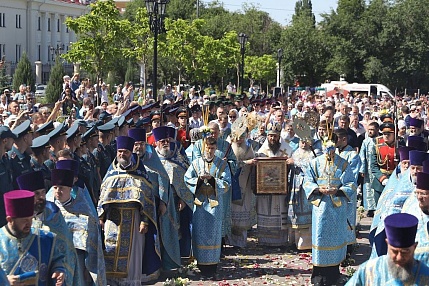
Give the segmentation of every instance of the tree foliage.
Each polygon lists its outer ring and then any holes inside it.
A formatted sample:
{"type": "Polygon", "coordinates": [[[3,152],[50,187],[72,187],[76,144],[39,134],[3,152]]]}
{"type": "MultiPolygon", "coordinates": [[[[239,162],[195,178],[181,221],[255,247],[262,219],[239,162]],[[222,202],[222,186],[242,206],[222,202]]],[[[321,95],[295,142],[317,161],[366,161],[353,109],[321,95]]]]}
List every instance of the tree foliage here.
{"type": "Polygon", "coordinates": [[[63,66],[60,60],[58,59],[57,59],[54,66],[53,66],[46,89],[45,98],[46,96],[46,102],[51,103],[52,103],[56,102],[59,98],[63,90],[63,77],[65,73],[64,70],[63,66]]]}
{"type": "Polygon", "coordinates": [[[24,52],[17,66],[14,74],[13,79],[12,85],[14,89],[18,91],[21,84],[25,84],[30,87],[33,92],[35,88],[35,78],[30,61],[26,53],[24,52]]]}

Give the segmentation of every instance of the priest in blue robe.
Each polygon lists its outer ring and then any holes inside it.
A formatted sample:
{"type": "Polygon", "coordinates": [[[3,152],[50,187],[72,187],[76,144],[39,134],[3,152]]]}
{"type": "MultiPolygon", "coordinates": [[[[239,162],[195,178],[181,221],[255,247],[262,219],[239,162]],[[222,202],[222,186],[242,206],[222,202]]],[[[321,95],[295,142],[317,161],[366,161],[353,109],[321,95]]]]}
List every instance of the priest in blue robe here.
{"type": "Polygon", "coordinates": [[[389,216],[384,220],[388,247],[387,255],[383,255],[379,257],[370,260],[360,266],[358,270],[348,282],[346,285],[352,286],[375,285],[429,285],[429,268],[425,263],[414,258],[414,255],[418,242],[416,242],[416,234],[418,223],[418,219],[412,215],[404,213],[397,213],[389,216]]]}
{"type": "MultiPolygon", "coordinates": [[[[51,172],[52,189],[48,192],[52,193],[53,201],[60,210],[73,236],[73,243],[77,253],[78,261],[77,265],[84,278],[84,285],[106,285],[105,264],[102,250],[102,242],[98,217],[90,210],[93,206],[92,201],[87,201],[80,192],[74,199],[72,195],[72,188],[74,184],[74,171],[67,169],[54,169],[51,172]]],[[[57,161],[57,167],[62,162],[68,160],[57,161]]]]}
{"type": "MultiPolygon", "coordinates": [[[[402,213],[407,213],[415,216],[418,220],[418,224],[416,236],[416,240],[418,243],[417,247],[414,253],[414,258],[426,264],[429,264],[429,234],[428,230],[429,214],[429,168],[424,166],[424,171],[417,174],[416,189],[414,193],[407,198],[402,209],[402,213]]],[[[428,160],[424,162],[429,162],[428,160]]]]}
{"type": "Polygon", "coordinates": [[[182,257],[191,257],[191,223],[192,219],[193,197],[186,185],[184,180],[184,176],[189,166],[188,158],[184,156],[176,149],[171,147],[172,139],[175,135],[175,128],[167,126],[162,126],[152,130],[156,144],[155,151],[161,162],[163,167],[168,175],[170,183],[170,189],[173,193],[175,205],[178,210],[177,214],[180,220],[180,227],[179,231],[180,235],[180,253],[182,257]]]}
{"type": "Polygon", "coordinates": [[[106,274],[108,284],[140,285],[142,280],[146,281],[159,278],[161,255],[159,240],[155,199],[152,187],[145,169],[137,155],[132,153],[134,146],[135,140],[127,136],[117,136],[117,155],[108,170],[102,184],[100,197],[97,208],[104,235],[106,274]],[[155,240],[151,248],[145,248],[145,238],[147,233],[151,233],[155,240]],[[150,266],[156,264],[157,270],[150,266]]]}
{"type": "Polygon", "coordinates": [[[23,281],[27,285],[32,285],[45,286],[54,284],[61,285],[65,282],[64,255],[56,245],[56,238],[55,234],[39,229],[35,229],[31,228],[34,211],[34,193],[26,190],[16,190],[4,194],[5,207],[7,224],[0,229],[0,267],[7,273],[10,284],[22,283],[23,281]]]}
{"type": "Polygon", "coordinates": [[[193,252],[202,275],[210,277],[215,275],[217,266],[220,260],[222,237],[223,201],[225,192],[229,189],[231,180],[229,167],[226,161],[223,160],[215,155],[217,147],[215,138],[205,138],[204,157],[200,157],[192,162],[185,175],[185,182],[191,193],[195,195],[193,210],[192,231],[193,252]]]}
{"type": "Polygon", "coordinates": [[[406,172],[397,185],[394,190],[386,200],[386,202],[380,211],[380,219],[377,226],[377,230],[375,232],[373,240],[373,250],[371,254],[371,258],[382,255],[387,254],[387,245],[385,241],[386,235],[384,229],[384,219],[389,215],[401,212],[404,202],[413,192],[415,190],[416,174],[423,170],[422,162],[429,158],[429,154],[423,151],[411,150],[409,154],[410,165],[409,172],[406,172]]]}
{"type": "MultiPolygon", "coordinates": [[[[52,232],[56,235],[56,243],[61,253],[64,253],[65,285],[83,285],[82,274],[77,266],[77,254],[73,242],[73,236],[59,208],[52,202],[46,200],[45,178],[42,171],[36,171],[17,176],[17,183],[20,189],[32,191],[35,195],[34,216],[32,224],[33,228],[42,230],[52,232]]],[[[49,176],[49,182],[51,179],[49,176]]]]}
{"type": "Polygon", "coordinates": [[[311,280],[313,284],[324,285],[328,285],[335,284],[339,278],[339,265],[346,257],[346,251],[348,240],[347,206],[356,190],[355,177],[351,168],[348,162],[335,153],[335,147],[337,140],[336,134],[332,134],[324,141],[324,155],[317,157],[311,161],[306,171],[304,186],[307,198],[313,205],[312,214],[312,258],[313,268],[311,280]]]}
{"type": "MultiPolygon", "coordinates": [[[[158,213],[158,220],[160,233],[161,251],[162,265],[163,269],[168,270],[174,269],[181,266],[181,261],[178,230],[180,225],[178,215],[174,201],[174,196],[173,191],[170,187],[170,180],[167,172],[162,164],[154,147],[146,143],[146,133],[145,129],[139,128],[135,128],[128,131],[128,136],[135,140],[133,152],[138,155],[142,163],[145,167],[153,187],[154,195],[156,197],[158,213]]],[[[146,242],[151,238],[146,235],[146,242]]]]}

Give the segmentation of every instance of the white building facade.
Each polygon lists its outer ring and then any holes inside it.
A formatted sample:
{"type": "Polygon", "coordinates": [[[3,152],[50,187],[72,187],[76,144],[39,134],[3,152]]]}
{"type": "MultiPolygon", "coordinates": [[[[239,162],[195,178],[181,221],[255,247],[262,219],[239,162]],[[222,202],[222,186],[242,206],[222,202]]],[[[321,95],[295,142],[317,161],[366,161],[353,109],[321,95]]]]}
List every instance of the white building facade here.
{"type": "Polygon", "coordinates": [[[42,0],[0,0],[0,55],[5,56],[6,63],[13,67],[20,59],[25,50],[30,60],[33,64],[37,61],[44,65],[50,65],[54,61],[57,54],[67,52],[70,46],[70,43],[76,41],[76,35],[66,27],[65,20],[69,17],[78,17],[89,12],[90,7],[72,0],[66,1],[42,0]]]}

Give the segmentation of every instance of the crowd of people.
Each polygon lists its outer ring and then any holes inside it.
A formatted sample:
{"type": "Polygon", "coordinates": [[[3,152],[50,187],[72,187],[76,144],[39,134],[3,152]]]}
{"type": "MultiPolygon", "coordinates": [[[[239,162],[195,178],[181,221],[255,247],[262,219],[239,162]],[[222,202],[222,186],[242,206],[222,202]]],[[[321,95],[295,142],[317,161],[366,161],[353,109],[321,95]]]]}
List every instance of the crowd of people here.
{"type": "Polygon", "coordinates": [[[254,229],[259,245],[312,252],[312,285],[337,285],[340,277],[339,265],[351,255],[356,240],[357,208],[362,203],[368,217],[373,217],[370,233],[371,259],[361,267],[348,283],[352,285],[382,285],[392,281],[406,285],[425,285],[429,283],[428,253],[429,187],[429,163],[426,109],[427,97],[378,97],[366,94],[314,94],[303,92],[270,96],[254,92],[247,94],[218,94],[190,89],[188,96],[167,85],[161,101],[154,100],[151,93],[139,94],[130,82],[109,96],[105,83],[98,88],[81,82],[76,73],[72,78],[64,76],[63,93],[52,107],[34,104],[34,95],[22,84],[19,93],[12,94],[6,89],[0,97],[4,113],[0,134],[0,192],[0,282],[5,285],[139,285],[156,281],[161,273],[171,273],[195,259],[202,277],[214,278],[225,244],[239,249],[246,247],[248,231],[254,229]],[[267,158],[282,159],[287,166],[286,172],[264,174],[269,182],[287,181],[286,190],[257,192],[262,176],[257,176],[258,165],[267,158]]]}

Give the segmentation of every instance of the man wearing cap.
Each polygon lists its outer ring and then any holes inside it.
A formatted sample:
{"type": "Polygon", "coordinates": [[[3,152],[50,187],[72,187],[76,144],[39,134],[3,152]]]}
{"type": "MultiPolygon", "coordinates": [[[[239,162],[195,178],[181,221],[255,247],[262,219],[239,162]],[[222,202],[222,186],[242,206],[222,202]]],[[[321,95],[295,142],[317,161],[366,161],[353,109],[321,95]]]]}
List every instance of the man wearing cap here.
{"type": "Polygon", "coordinates": [[[28,190],[34,192],[34,216],[32,224],[32,227],[49,231],[55,233],[58,247],[65,256],[64,262],[65,270],[65,285],[80,285],[82,276],[77,266],[77,255],[74,247],[72,234],[69,229],[59,208],[52,202],[46,200],[46,189],[44,183],[43,175],[41,171],[35,171],[22,175],[17,178],[17,182],[20,189],[28,190]]]}
{"type": "MultiPolygon", "coordinates": [[[[380,214],[380,218],[376,230],[373,230],[370,236],[371,238],[373,232],[373,249],[371,254],[371,258],[386,254],[387,250],[387,246],[385,242],[384,220],[388,215],[401,212],[401,210],[405,201],[414,191],[416,187],[416,180],[417,174],[423,170],[422,162],[429,158],[429,154],[425,152],[415,150],[411,150],[409,153],[409,161],[410,167],[403,175],[395,186],[392,186],[394,191],[385,190],[390,192],[384,197],[383,203],[378,211],[380,214]]],[[[376,220],[372,223],[375,224],[376,220]]],[[[371,228],[374,229],[373,225],[371,228]]]]}
{"type": "Polygon", "coordinates": [[[82,140],[86,142],[87,151],[86,154],[83,154],[82,157],[91,167],[91,174],[89,175],[91,182],[88,183],[88,186],[93,189],[89,189],[92,193],[92,197],[96,198],[97,203],[100,193],[100,188],[102,179],[100,175],[100,164],[97,158],[93,155],[94,150],[98,148],[98,131],[95,126],[93,126],[83,135],[82,140]]]}
{"type": "Polygon", "coordinates": [[[410,214],[415,216],[419,220],[418,225],[416,237],[416,241],[418,241],[418,244],[414,254],[415,259],[419,260],[427,264],[429,261],[429,254],[428,250],[429,244],[428,224],[429,220],[429,160],[423,161],[423,171],[417,174],[416,190],[414,191],[414,195],[410,195],[405,202],[401,212],[410,214]]]}
{"type": "Polygon", "coordinates": [[[113,134],[114,124],[109,122],[103,125],[97,127],[98,130],[99,140],[97,147],[93,150],[93,154],[98,162],[99,162],[99,166],[100,170],[99,171],[101,179],[103,179],[109,167],[113,160],[109,151],[108,147],[112,139],[113,134]]]}
{"type": "Polygon", "coordinates": [[[10,151],[13,145],[14,141],[17,137],[7,126],[0,126],[0,187],[0,226],[4,226],[6,224],[4,207],[3,194],[7,193],[13,189],[13,177],[10,159],[8,157],[6,152],[10,151]]]}
{"type": "Polygon", "coordinates": [[[82,193],[78,193],[74,196],[72,192],[76,175],[74,171],[67,168],[67,166],[59,166],[64,162],[74,160],[63,160],[57,162],[57,169],[52,170],[51,176],[52,187],[48,194],[47,199],[55,204],[60,210],[73,236],[73,241],[77,256],[77,265],[84,280],[84,285],[106,285],[104,258],[102,252],[102,242],[99,223],[97,215],[92,205],[92,201],[88,201],[82,193]]]}
{"type": "Polygon", "coordinates": [[[49,159],[49,154],[50,148],[49,141],[50,139],[48,135],[41,135],[33,140],[31,147],[32,152],[31,159],[30,163],[33,171],[41,171],[43,175],[44,180],[46,189],[50,189],[51,185],[50,181],[51,177],[51,170],[45,165],[45,161],[49,159]]]}
{"type": "Polygon", "coordinates": [[[231,180],[229,168],[227,162],[215,154],[217,140],[213,137],[209,137],[204,140],[204,151],[203,156],[194,160],[186,172],[184,180],[191,196],[195,193],[195,199],[191,201],[193,205],[192,228],[193,254],[197,261],[197,265],[203,276],[212,277],[215,275],[217,266],[220,260],[222,239],[223,211],[224,194],[228,191],[231,180]]]}
{"type": "Polygon", "coordinates": [[[375,139],[375,144],[373,148],[372,155],[370,158],[369,164],[372,175],[374,178],[372,185],[372,187],[374,190],[374,195],[375,203],[377,204],[385,185],[386,185],[390,176],[396,167],[395,156],[396,158],[395,137],[395,128],[394,124],[390,123],[384,123],[380,126],[380,130],[383,135],[375,139]]]}
{"type": "Polygon", "coordinates": [[[357,271],[346,285],[354,286],[373,285],[429,285],[429,267],[422,261],[415,259],[414,254],[418,245],[416,238],[416,233],[418,225],[418,219],[412,215],[404,213],[398,213],[386,217],[385,221],[388,250],[387,255],[372,259],[361,265],[357,271]]]}
{"type": "Polygon", "coordinates": [[[55,234],[39,229],[31,229],[34,207],[34,193],[26,190],[17,190],[4,194],[7,224],[0,229],[0,267],[7,273],[9,282],[13,285],[24,283],[23,285],[37,285],[41,286],[54,284],[59,286],[65,283],[64,254],[58,247],[55,234]]]}
{"type": "Polygon", "coordinates": [[[161,126],[153,130],[153,134],[156,142],[156,152],[168,175],[170,182],[170,189],[173,193],[175,203],[176,207],[179,211],[178,216],[180,220],[180,232],[182,236],[180,241],[181,257],[190,257],[191,242],[190,223],[191,223],[193,204],[193,197],[186,186],[183,178],[189,166],[188,158],[184,156],[176,149],[172,150],[170,142],[175,135],[175,129],[167,126],[161,126]]]}
{"type": "Polygon", "coordinates": [[[190,143],[189,131],[188,124],[188,112],[186,108],[187,107],[181,107],[176,111],[177,121],[177,135],[176,140],[178,140],[182,145],[185,149],[189,147],[190,143]]]}
{"type": "MultiPolygon", "coordinates": [[[[257,198],[257,203],[258,237],[258,242],[261,245],[276,246],[284,246],[288,243],[287,224],[287,215],[288,203],[285,195],[259,195],[257,198]]],[[[257,157],[288,157],[292,155],[292,151],[290,147],[280,136],[282,126],[279,122],[273,124],[269,123],[267,129],[267,139],[258,151],[257,157]]],[[[291,164],[293,163],[292,159],[288,158],[287,164],[291,164]]]]}
{"type": "Polygon", "coordinates": [[[425,132],[424,127],[424,121],[420,119],[414,118],[410,118],[409,122],[410,122],[409,132],[409,136],[415,136],[422,137],[427,146],[428,141],[427,136],[429,135],[425,132]]]}
{"type": "Polygon", "coordinates": [[[54,129],[48,135],[50,139],[49,142],[50,147],[51,145],[50,152],[50,157],[49,159],[45,161],[45,165],[51,170],[55,168],[55,165],[57,161],[57,155],[56,157],[57,152],[64,149],[66,145],[66,128],[63,122],[54,129]]]}
{"type": "Polygon", "coordinates": [[[18,126],[12,131],[17,137],[10,151],[8,151],[8,155],[10,159],[13,177],[14,187],[17,188],[16,181],[15,181],[18,176],[32,171],[31,162],[30,164],[31,157],[28,152],[32,143],[32,138],[33,132],[31,128],[31,124],[30,120],[26,120],[18,126]]]}
{"type": "MultiPolygon", "coordinates": [[[[160,126],[161,126],[161,112],[158,110],[156,110],[150,113],[150,119],[152,130],[160,126]]],[[[155,147],[156,145],[154,137],[151,131],[148,133],[147,134],[147,143],[155,147]]]]}
{"type": "Polygon", "coordinates": [[[373,146],[375,143],[375,138],[379,136],[379,124],[376,122],[370,122],[367,127],[367,138],[363,140],[359,154],[361,160],[361,164],[359,174],[363,179],[362,189],[361,187],[363,198],[363,203],[364,207],[367,212],[368,217],[374,217],[374,211],[376,208],[376,204],[374,196],[374,190],[372,187],[372,182],[374,178],[370,169],[369,161],[372,155],[372,152],[375,150],[373,146]]]}
{"type": "MultiPolygon", "coordinates": [[[[129,130],[128,135],[135,140],[133,153],[137,154],[142,163],[145,167],[148,173],[149,179],[152,184],[155,197],[157,198],[157,206],[159,218],[159,223],[158,227],[161,233],[162,261],[163,269],[168,270],[180,267],[181,263],[179,240],[179,235],[176,227],[179,225],[179,219],[174,200],[173,192],[170,188],[170,179],[153,146],[146,144],[146,133],[144,129],[136,128],[129,130]]],[[[152,238],[147,236],[146,240],[152,238]]]]}
{"type": "Polygon", "coordinates": [[[191,115],[192,115],[189,119],[189,127],[190,129],[194,128],[198,128],[202,126],[204,124],[201,118],[201,107],[197,104],[196,104],[191,107],[191,115]]]}
{"type": "Polygon", "coordinates": [[[305,181],[303,187],[305,191],[307,198],[313,206],[312,213],[312,259],[313,267],[311,281],[314,285],[335,285],[339,277],[339,265],[346,257],[347,245],[349,241],[349,226],[347,222],[348,214],[348,204],[356,193],[355,176],[348,162],[335,153],[335,147],[337,143],[337,137],[333,130],[328,130],[328,139],[324,141],[323,148],[324,154],[310,161],[309,166],[306,171],[305,181]]]}
{"type": "Polygon", "coordinates": [[[160,257],[159,240],[150,245],[145,245],[145,234],[150,232],[157,241],[159,239],[157,221],[157,212],[152,186],[148,179],[146,171],[137,156],[132,154],[134,147],[135,140],[126,136],[118,136],[117,141],[117,155],[103,180],[100,197],[97,210],[104,235],[106,272],[108,284],[116,285],[122,283],[129,285],[136,285],[146,280],[157,279],[160,267],[160,257]],[[151,264],[143,264],[143,261],[152,262],[151,264]]]}

